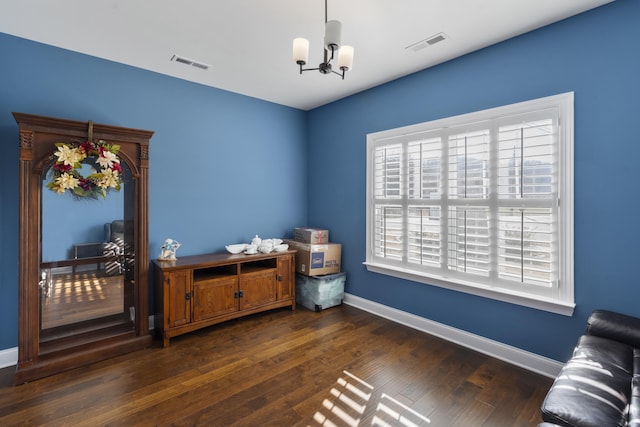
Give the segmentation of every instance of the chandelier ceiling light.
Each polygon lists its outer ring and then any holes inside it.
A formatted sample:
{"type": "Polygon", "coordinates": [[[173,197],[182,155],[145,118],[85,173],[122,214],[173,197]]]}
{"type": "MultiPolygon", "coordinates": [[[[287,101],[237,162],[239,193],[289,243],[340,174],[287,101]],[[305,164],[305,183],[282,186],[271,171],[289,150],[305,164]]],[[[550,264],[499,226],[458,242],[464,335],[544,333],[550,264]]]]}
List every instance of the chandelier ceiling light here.
{"type": "Polygon", "coordinates": [[[335,74],[340,76],[343,80],[346,72],[352,68],[354,51],[353,46],[340,46],[341,31],[342,25],[340,21],[335,20],[327,21],[327,0],[325,0],[325,24],[324,47],[324,61],[315,68],[302,68],[307,64],[309,55],[309,41],[304,38],[295,38],[293,41],[293,61],[299,65],[301,75],[303,71],[317,70],[323,74],[335,74]],[[331,62],[337,52],[337,66],[340,72],[333,70],[331,62]]]}

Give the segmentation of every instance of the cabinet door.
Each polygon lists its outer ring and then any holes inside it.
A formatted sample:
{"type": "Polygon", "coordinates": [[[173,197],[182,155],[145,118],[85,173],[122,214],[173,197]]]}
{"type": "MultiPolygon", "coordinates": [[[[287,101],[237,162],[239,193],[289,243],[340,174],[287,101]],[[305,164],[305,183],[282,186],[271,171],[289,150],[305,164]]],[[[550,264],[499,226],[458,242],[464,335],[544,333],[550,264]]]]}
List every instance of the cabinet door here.
{"type": "Polygon", "coordinates": [[[238,301],[235,297],[238,282],[237,277],[229,277],[212,279],[201,281],[194,281],[193,313],[194,321],[202,320],[237,311],[238,309],[238,301]]]}
{"type": "Polygon", "coordinates": [[[254,272],[241,275],[239,284],[240,296],[240,310],[248,309],[270,303],[276,301],[276,269],[270,269],[264,271],[254,272]]]}
{"type": "Polygon", "coordinates": [[[277,299],[280,300],[292,298],[294,297],[295,266],[294,257],[293,255],[284,255],[278,257],[277,266],[277,299]]]}
{"type": "Polygon", "coordinates": [[[191,323],[191,270],[179,270],[167,274],[165,278],[166,284],[166,288],[167,322],[169,327],[173,327],[191,323]]]}

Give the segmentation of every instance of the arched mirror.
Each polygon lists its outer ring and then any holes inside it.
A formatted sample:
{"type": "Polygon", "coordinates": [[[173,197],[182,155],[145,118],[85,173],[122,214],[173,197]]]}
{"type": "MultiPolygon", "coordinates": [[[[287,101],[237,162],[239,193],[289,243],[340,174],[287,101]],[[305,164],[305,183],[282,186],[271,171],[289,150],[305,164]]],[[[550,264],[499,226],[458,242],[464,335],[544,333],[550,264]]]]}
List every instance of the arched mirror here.
{"type": "Polygon", "coordinates": [[[20,129],[19,314],[19,351],[15,382],[21,383],[148,346],[151,341],[148,325],[148,252],[147,210],[148,142],[154,132],[23,114],[13,113],[20,129]]]}

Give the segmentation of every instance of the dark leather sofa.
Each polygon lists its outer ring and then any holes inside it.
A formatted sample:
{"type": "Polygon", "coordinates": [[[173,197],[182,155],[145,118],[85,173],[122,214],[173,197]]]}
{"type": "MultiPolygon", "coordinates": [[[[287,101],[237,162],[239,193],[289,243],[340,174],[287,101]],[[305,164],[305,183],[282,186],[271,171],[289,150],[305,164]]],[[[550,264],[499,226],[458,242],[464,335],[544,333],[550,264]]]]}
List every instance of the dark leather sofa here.
{"type": "Polygon", "coordinates": [[[589,427],[628,426],[640,426],[640,318],[603,310],[596,310],[589,316],[586,334],[580,337],[570,360],[565,364],[556,378],[541,407],[543,423],[538,427],[565,426],[589,427]]]}

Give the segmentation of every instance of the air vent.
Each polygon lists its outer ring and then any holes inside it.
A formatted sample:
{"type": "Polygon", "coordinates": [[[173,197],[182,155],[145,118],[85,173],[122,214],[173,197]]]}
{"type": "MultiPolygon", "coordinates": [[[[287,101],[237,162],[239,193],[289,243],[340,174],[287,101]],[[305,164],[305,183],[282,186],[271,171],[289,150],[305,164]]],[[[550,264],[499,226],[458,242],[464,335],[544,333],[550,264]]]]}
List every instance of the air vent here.
{"type": "Polygon", "coordinates": [[[175,55],[173,55],[171,59],[171,61],[177,62],[183,64],[195,67],[201,69],[206,70],[210,68],[210,65],[183,57],[175,55]]]}
{"type": "Polygon", "coordinates": [[[430,45],[430,46],[442,41],[444,41],[446,38],[444,34],[440,33],[440,34],[426,40],[426,44],[430,45]]]}
{"type": "Polygon", "coordinates": [[[443,33],[439,33],[428,38],[411,44],[405,47],[405,50],[411,50],[415,52],[419,51],[427,47],[432,46],[445,40],[449,37],[443,33]]]}

